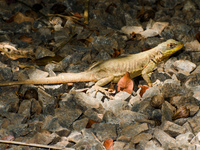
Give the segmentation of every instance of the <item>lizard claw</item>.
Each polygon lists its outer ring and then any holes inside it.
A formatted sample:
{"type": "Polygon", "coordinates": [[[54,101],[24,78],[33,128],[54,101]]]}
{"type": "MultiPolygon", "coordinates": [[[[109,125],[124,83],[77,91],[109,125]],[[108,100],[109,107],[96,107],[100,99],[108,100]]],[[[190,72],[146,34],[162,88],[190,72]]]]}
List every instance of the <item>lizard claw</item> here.
{"type": "Polygon", "coordinates": [[[95,97],[98,91],[99,91],[105,94],[108,98],[113,99],[113,97],[111,97],[109,92],[105,90],[109,88],[104,88],[97,85],[94,85],[95,91],[96,89],[95,95],[95,97]]]}

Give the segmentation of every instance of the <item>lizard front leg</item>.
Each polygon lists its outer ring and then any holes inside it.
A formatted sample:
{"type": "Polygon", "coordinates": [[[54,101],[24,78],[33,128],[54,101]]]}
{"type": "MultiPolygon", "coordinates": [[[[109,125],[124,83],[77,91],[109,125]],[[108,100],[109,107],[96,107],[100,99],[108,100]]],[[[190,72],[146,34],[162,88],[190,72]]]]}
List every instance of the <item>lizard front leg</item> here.
{"type": "Polygon", "coordinates": [[[152,60],[150,60],[150,61],[144,69],[143,68],[142,75],[143,79],[147,82],[149,86],[152,86],[152,84],[148,74],[153,71],[156,66],[156,62],[152,60]]]}
{"type": "Polygon", "coordinates": [[[109,93],[109,92],[105,90],[106,88],[101,87],[107,84],[113,80],[114,78],[113,74],[112,76],[111,74],[110,76],[103,78],[97,81],[95,85],[94,86],[94,87],[96,91],[95,96],[97,92],[100,91],[106,95],[106,96],[110,98],[109,93]]]}

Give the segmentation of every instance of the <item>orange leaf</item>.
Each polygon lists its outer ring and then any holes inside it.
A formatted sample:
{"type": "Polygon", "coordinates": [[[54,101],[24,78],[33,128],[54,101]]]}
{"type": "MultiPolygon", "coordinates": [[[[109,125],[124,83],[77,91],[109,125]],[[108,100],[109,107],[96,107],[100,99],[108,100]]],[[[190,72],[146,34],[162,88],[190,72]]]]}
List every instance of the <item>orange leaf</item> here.
{"type": "Polygon", "coordinates": [[[143,85],[145,86],[141,85],[138,85],[138,88],[141,88],[140,93],[139,93],[141,97],[142,97],[145,92],[149,87],[150,86],[143,85]]]}
{"type": "Polygon", "coordinates": [[[82,18],[82,17],[77,11],[76,14],[75,12],[73,16],[74,16],[78,18],[82,18]]]}
{"type": "Polygon", "coordinates": [[[126,74],[119,80],[117,85],[118,87],[118,91],[124,91],[130,94],[132,94],[133,89],[134,85],[134,84],[131,78],[130,79],[130,75],[127,71],[126,74]]]}
{"type": "Polygon", "coordinates": [[[86,128],[91,128],[91,127],[94,123],[98,123],[98,122],[91,119],[88,120],[88,125],[87,123],[86,128]]]}
{"type": "Polygon", "coordinates": [[[113,150],[113,139],[111,138],[107,139],[103,142],[105,143],[103,144],[106,149],[107,150],[113,150]]]}
{"type": "Polygon", "coordinates": [[[21,35],[23,36],[20,36],[19,40],[29,43],[32,43],[32,37],[29,37],[25,35],[21,35]]]}

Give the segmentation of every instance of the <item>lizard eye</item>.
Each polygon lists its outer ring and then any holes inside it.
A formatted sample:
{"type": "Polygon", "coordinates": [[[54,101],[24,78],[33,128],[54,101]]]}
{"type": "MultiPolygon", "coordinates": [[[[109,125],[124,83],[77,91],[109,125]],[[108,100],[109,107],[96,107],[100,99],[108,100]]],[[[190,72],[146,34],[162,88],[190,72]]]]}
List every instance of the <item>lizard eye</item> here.
{"type": "Polygon", "coordinates": [[[175,43],[171,43],[168,45],[170,49],[174,48],[176,44],[175,43]]]}

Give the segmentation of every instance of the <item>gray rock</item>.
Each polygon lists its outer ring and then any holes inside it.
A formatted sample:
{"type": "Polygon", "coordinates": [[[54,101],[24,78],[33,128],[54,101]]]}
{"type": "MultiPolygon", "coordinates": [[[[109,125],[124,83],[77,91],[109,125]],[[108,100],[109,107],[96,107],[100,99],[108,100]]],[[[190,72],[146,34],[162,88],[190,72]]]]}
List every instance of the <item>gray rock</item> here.
{"type": "Polygon", "coordinates": [[[83,137],[83,136],[80,132],[76,131],[72,131],[68,137],[67,136],[68,141],[72,142],[77,143],[84,138],[83,137]]]}
{"type": "Polygon", "coordinates": [[[190,142],[194,136],[195,135],[191,132],[185,132],[187,133],[183,133],[179,135],[176,137],[176,141],[179,142],[180,145],[189,145],[190,142]]]}
{"type": "Polygon", "coordinates": [[[178,60],[174,62],[173,65],[176,70],[179,70],[177,71],[186,75],[189,75],[191,71],[192,72],[196,67],[197,66],[193,63],[187,60],[178,60]]]}
{"type": "Polygon", "coordinates": [[[190,96],[191,94],[191,96],[193,95],[192,91],[188,89],[175,84],[169,83],[165,83],[167,84],[164,84],[161,90],[161,92],[164,98],[170,98],[177,95],[190,96]]]}
{"type": "Polygon", "coordinates": [[[135,136],[131,141],[131,143],[136,144],[143,140],[149,141],[149,140],[153,138],[153,136],[151,134],[147,133],[140,133],[140,134],[135,136]]]}
{"type": "Polygon", "coordinates": [[[55,53],[54,53],[48,49],[44,47],[39,46],[36,50],[35,55],[36,55],[36,59],[38,59],[49,56],[52,57],[56,56],[55,55],[55,53]]]}
{"type": "Polygon", "coordinates": [[[29,117],[31,110],[31,102],[32,104],[31,100],[23,100],[20,105],[18,112],[20,114],[28,115],[26,116],[29,117]]]}
{"type": "Polygon", "coordinates": [[[104,141],[109,138],[112,138],[114,141],[117,137],[117,126],[113,124],[99,123],[95,123],[97,124],[93,124],[92,126],[94,130],[94,133],[95,131],[97,137],[100,141],[104,141]]]}
{"type": "Polygon", "coordinates": [[[171,148],[175,148],[177,144],[175,139],[170,136],[165,132],[159,129],[155,129],[154,133],[154,137],[161,143],[162,147],[162,148],[166,149],[171,148]]]}
{"type": "Polygon", "coordinates": [[[113,150],[120,150],[124,149],[124,148],[127,143],[122,141],[115,141],[113,146],[113,150]]]}
{"type": "Polygon", "coordinates": [[[99,51],[105,50],[106,51],[111,54],[114,52],[113,49],[113,48],[117,49],[118,48],[118,44],[117,41],[111,38],[102,36],[96,36],[92,42],[91,45],[92,43],[93,48],[94,48],[99,51]]]}
{"type": "Polygon", "coordinates": [[[156,86],[152,87],[151,87],[145,91],[145,92],[142,96],[143,101],[144,100],[152,97],[155,95],[159,95],[160,93],[160,89],[156,86]]]}
{"type": "Polygon", "coordinates": [[[87,118],[82,118],[84,119],[80,119],[74,122],[73,125],[73,129],[79,131],[80,131],[86,127],[88,123],[89,119],[87,118]]]}
{"type": "Polygon", "coordinates": [[[65,128],[69,128],[73,123],[82,113],[83,112],[79,109],[67,109],[57,108],[55,111],[55,116],[58,117],[58,121],[61,126],[65,128]]]}
{"type": "Polygon", "coordinates": [[[182,134],[186,132],[186,128],[178,125],[174,123],[169,121],[166,121],[162,123],[162,129],[167,133],[173,137],[175,137],[179,135],[180,134],[182,134]]]}
{"type": "Polygon", "coordinates": [[[154,140],[151,140],[147,142],[144,149],[147,150],[164,150],[164,148],[160,147],[158,142],[154,140]]]}
{"type": "Polygon", "coordinates": [[[71,131],[69,129],[65,128],[60,128],[56,130],[55,133],[60,136],[62,137],[63,136],[67,137],[70,133],[71,131]]]}
{"type": "Polygon", "coordinates": [[[43,112],[45,115],[50,114],[54,115],[54,110],[55,102],[54,98],[50,95],[48,94],[44,91],[39,88],[38,91],[38,99],[41,103],[42,104],[43,112]]]}
{"type": "Polygon", "coordinates": [[[19,99],[16,94],[15,91],[17,89],[13,88],[8,88],[10,89],[5,88],[4,90],[8,90],[6,91],[2,91],[0,99],[0,110],[2,111],[13,112],[17,112],[19,108],[19,99]]]}
{"type": "Polygon", "coordinates": [[[112,100],[104,102],[102,105],[105,109],[106,110],[112,111],[115,115],[118,115],[119,114],[122,109],[123,111],[124,106],[128,106],[128,102],[123,99],[115,99],[117,100],[112,100]]]}
{"type": "Polygon", "coordinates": [[[171,104],[166,101],[165,100],[165,104],[164,102],[161,109],[162,115],[162,122],[167,121],[172,121],[173,111],[173,106],[171,106],[171,104]]]}
{"type": "Polygon", "coordinates": [[[142,123],[144,124],[135,123],[137,124],[133,124],[128,126],[123,129],[122,128],[121,135],[122,136],[133,138],[137,135],[141,133],[142,132],[147,131],[149,129],[147,123],[142,123]]]}
{"type": "Polygon", "coordinates": [[[103,114],[100,114],[92,109],[87,109],[84,113],[84,115],[90,119],[91,119],[98,122],[102,122],[103,116],[103,114]]]}
{"type": "Polygon", "coordinates": [[[138,120],[141,120],[148,119],[148,116],[141,113],[135,112],[128,110],[124,110],[120,112],[118,116],[120,119],[120,126],[122,129],[125,128],[130,125],[134,123],[138,120]]]}
{"type": "Polygon", "coordinates": [[[103,121],[107,122],[105,123],[114,124],[119,124],[120,120],[115,114],[110,111],[106,111],[103,117],[103,121]]]}

